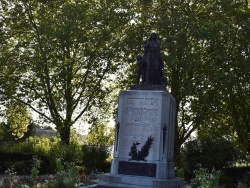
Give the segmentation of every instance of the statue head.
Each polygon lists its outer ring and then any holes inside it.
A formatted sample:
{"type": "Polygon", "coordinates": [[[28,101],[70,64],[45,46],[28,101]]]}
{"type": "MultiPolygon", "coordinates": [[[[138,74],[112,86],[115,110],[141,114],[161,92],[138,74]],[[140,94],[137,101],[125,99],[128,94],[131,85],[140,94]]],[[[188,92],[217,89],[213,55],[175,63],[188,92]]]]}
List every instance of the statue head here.
{"type": "Polygon", "coordinates": [[[152,32],[150,38],[150,40],[157,40],[157,34],[154,32],[152,32]]]}

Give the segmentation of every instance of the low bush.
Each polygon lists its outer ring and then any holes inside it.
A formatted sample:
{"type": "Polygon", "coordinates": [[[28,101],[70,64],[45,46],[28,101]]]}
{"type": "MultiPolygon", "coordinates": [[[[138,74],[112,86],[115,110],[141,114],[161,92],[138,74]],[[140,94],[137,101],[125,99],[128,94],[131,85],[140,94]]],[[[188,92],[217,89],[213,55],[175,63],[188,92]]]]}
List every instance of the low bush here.
{"type": "Polygon", "coordinates": [[[235,187],[244,188],[243,184],[244,185],[247,185],[247,187],[250,187],[250,166],[247,166],[243,167],[236,167],[226,168],[222,170],[222,173],[220,179],[220,184],[221,186],[226,188],[229,187],[235,187]]]}
{"type": "Polygon", "coordinates": [[[0,154],[0,173],[2,173],[12,166],[14,167],[14,170],[20,174],[24,174],[31,173],[32,156],[37,156],[41,163],[40,166],[40,174],[52,174],[56,173],[57,169],[55,158],[61,158],[63,163],[67,162],[76,164],[80,170],[86,174],[93,172],[108,172],[111,164],[109,148],[104,145],[93,145],[89,144],[81,145],[76,139],[72,139],[71,143],[68,145],[63,145],[57,137],[30,137],[24,142],[7,142],[1,143],[0,154]]]}
{"type": "MultiPolygon", "coordinates": [[[[26,176],[16,177],[16,173],[13,168],[9,168],[6,172],[6,176],[2,181],[2,183],[0,180],[0,188],[7,188],[14,187],[12,188],[25,187],[30,187],[51,188],[75,188],[77,184],[78,185],[82,185],[79,174],[76,168],[74,163],[66,163],[68,162],[63,163],[61,159],[55,159],[57,166],[56,174],[52,175],[39,176],[40,172],[40,167],[41,161],[36,157],[34,157],[33,160],[31,167],[31,172],[29,176],[26,176]]],[[[83,184],[86,185],[87,183],[83,184]]]]}
{"type": "Polygon", "coordinates": [[[31,137],[27,139],[25,140],[27,141],[19,142],[3,142],[1,143],[0,154],[0,165],[1,163],[0,173],[2,173],[8,169],[9,167],[13,166],[15,171],[21,174],[25,174],[30,173],[30,166],[32,162],[32,156],[36,155],[41,161],[43,167],[41,168],[42,173],[46,173],[50,172],[49,163],[49,153],[51,149],[51,147],[58,144],[58,139],[51,140],[53,139],[45,137],[38,138],[40,137],[31,137]]]}
{"type": "Polygon", "coordinates": [[[81,145],[75,142],[73,142],[69,144],[71,145],[63,145],[59,143],[52,146],[50,151],[47,156],[50,165],[49,167],[49,171],[54,174],[57,169],[55,158],[59,158],[63,160],[63,162],[76,163],[74,164],[80,165],[82,162],[82,150],[81,145]]]}
{"type": "Polygon", "coordinates": [[[0,173],[3,173],[11,167],[13,167],[13,170],[19,174],[24,174],[28,172],[30,164],[31,164],[32,159],[32,155],[28,154],[18,153],[17,152],[13,153],[9,153],[1,151],[0,154],[0,173]]]}
{"type": "Polygon", "coordinates": [[[187,142],[184,146],[182,150],[184,158],[185,179],[188,181],[195,176],[194,175],[193,172],[198,169],[197,165],[199,164],[201,168],[205,168],[210,172],[213,170],[220,171],[227,167],[231,167],[233,163],[237,160],[238,156],[238,154],[233,144],[229,141],[223,138],[220,138],[211,136],[209,137],[208,137],[187,142]]]}
{"type": "Polygon", "coordinates": [[[193,188],[213,188],[218,187],[219,183],[220,173],[219,171],[213,171],[209,173],[207,169],[203,168],[199,168],[199,169],[194,171],[194,175],[195,175],[194,179],[192,179],[191,183],[193,188]]]}
{"type": "Polygon", "coordinates": [[[108,160],[110,153],[107,146],[103,145],[93,145],[89,144],[89,145],[86,144],[82,146],[82,158],[83,164],[85,171],[85,173],[98,172],[106,172],[108,171],[110,167],[110,163],[108,160]]]}

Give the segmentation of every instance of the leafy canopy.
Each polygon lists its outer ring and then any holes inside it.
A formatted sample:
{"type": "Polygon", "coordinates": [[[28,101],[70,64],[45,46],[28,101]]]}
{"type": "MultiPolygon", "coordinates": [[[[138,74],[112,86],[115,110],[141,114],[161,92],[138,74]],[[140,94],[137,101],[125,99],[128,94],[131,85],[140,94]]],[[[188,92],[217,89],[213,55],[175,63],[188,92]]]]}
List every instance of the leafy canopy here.
{"type": "Polygon", "coordinates": [[[1,30],[1,45],[0,62],[2,69],[0,72],[1,80],[0,84],[2,97],[5,97],[4,101],[11,99],[18,101],[26,105],[39,114],[41,117],[54,124],[59,132],[61,139],[64,143],[69,143],[70,127],[83,117],[91,117],[91,107],[94,106],[100,109],[102,103],[109,91],[107,83],[110,74],[114,74],[119,64],[116,60],[120,57],[119,46],[121,40],[117,35],[128,22],[128,18],[125,12],[117,11],[123,4],[118,1],[101,2],[97,1],[80,1],[76,0],[72,1],[63,0],[55,1],[43,1],[23,0],[13,1],[1,0],[0,10],[1,30]]]}

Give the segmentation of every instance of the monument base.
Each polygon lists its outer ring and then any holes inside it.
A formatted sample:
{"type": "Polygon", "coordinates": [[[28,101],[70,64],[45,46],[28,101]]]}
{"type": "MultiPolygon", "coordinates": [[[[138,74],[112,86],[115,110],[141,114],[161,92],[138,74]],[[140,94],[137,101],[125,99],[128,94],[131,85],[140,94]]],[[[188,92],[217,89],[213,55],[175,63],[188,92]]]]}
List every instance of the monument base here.
{"type": "Polygon", "coordinates": [[[160,179],[148,177],[135,176],[127,175],[121,175],[107,174],[103,174],[99,176],[99,181],[97,182],[98,186],[99,187],[103,187],[103,188],[107,187],[122,188],[180,188],[184,187],[184,185],[183,180],[179,178],[167,179],[160,179]]]}

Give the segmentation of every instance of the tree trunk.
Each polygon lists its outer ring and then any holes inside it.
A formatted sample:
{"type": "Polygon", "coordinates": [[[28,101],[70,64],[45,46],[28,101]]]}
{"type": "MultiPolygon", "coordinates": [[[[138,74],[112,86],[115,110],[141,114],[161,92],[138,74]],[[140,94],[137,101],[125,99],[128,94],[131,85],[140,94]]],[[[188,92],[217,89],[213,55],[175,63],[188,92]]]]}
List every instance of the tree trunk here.
{"type": "Polygon", "coordinates": [[[70,141],[70,126],[64,126],[60,128],[59,133],[60,138],[63,145],[64,144],[69,145],[70,141]]]}
{"type": "Polygon", "coordinates": [[[178,87],[177,77],[175,74],[175,77],[173,79],[175,83],[173,83],[172,91],[171,93],[175,99],[176,104],[175,115],[175,132],[174,149],[174,161],[176,166],[179,166],[180,164],[180,148],[181,150],[180,135],[178,125],[178,116],[180,100],[180,96],[179,92],[178,87]]]}
{"type": "Polygon", "coordinates": [[[181,142],[180,144],[178,137],[176,140],[175,138],[174,151],[174,158],[175,166],[177,166],[177,167],[181,166],[181,142]]]}

